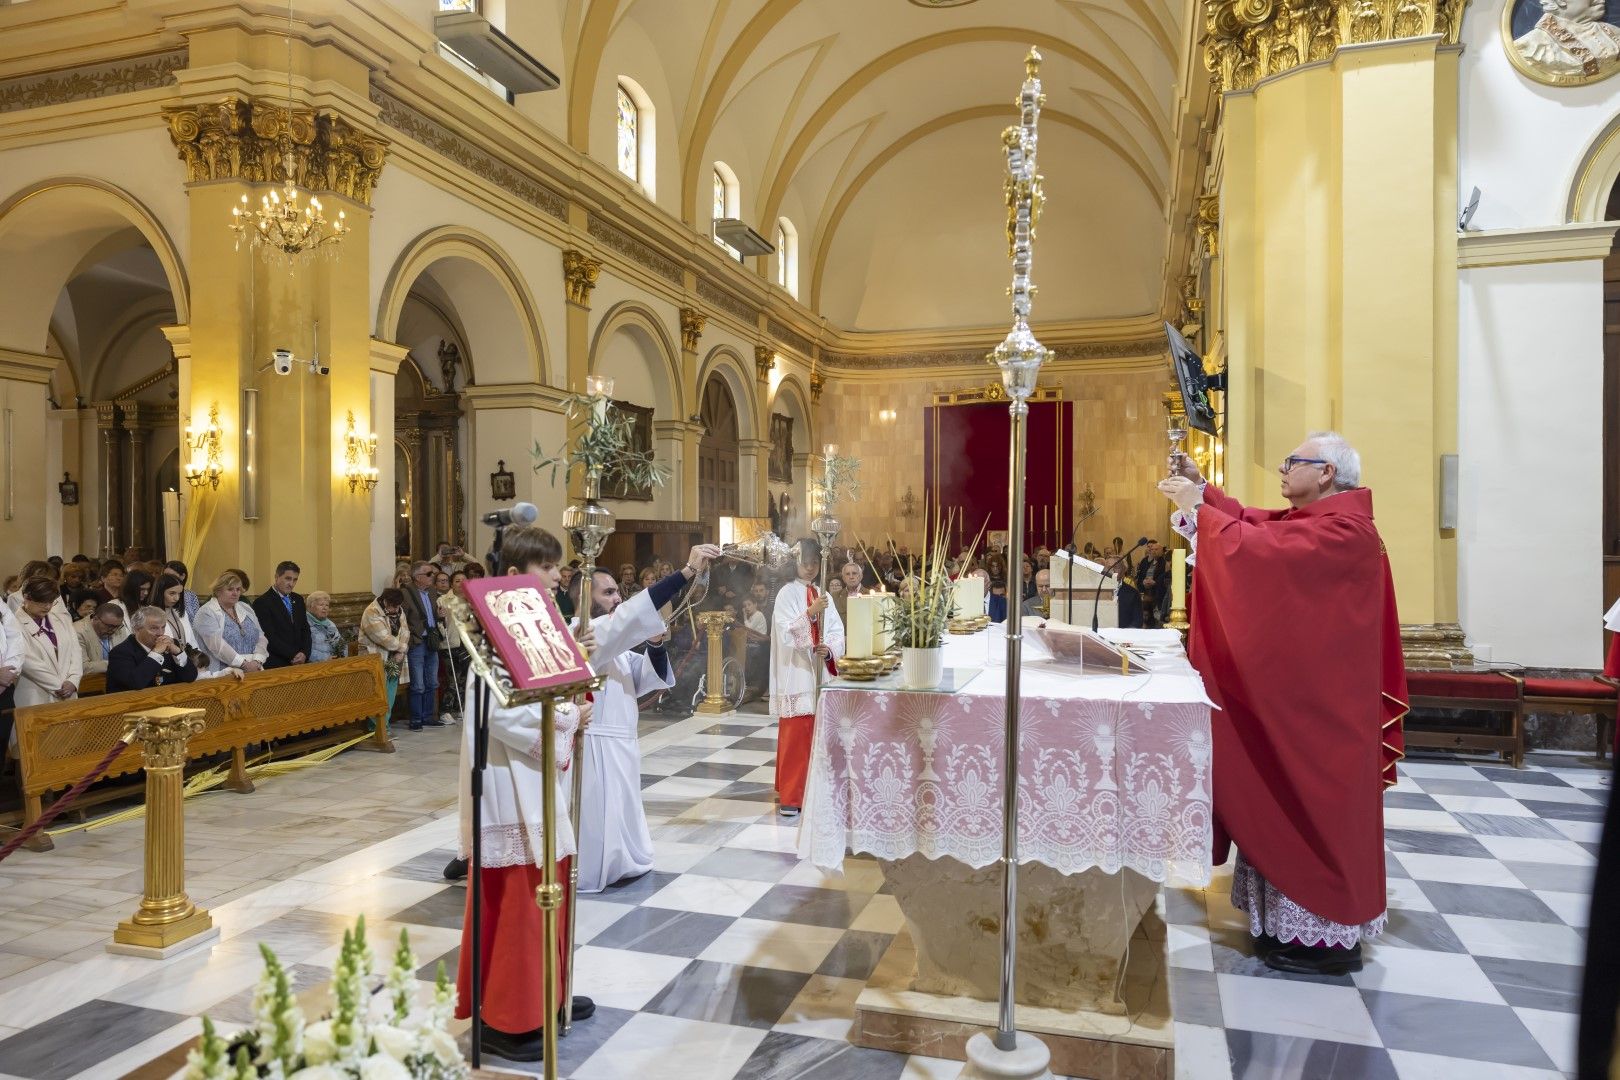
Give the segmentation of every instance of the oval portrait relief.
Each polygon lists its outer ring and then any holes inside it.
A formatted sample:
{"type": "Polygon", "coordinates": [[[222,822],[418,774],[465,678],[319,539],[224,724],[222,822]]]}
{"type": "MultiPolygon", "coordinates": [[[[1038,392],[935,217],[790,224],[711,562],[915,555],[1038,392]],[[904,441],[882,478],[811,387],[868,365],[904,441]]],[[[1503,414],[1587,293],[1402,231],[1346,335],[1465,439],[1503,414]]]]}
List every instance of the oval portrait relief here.
{"type": "Polygon", "coordinates": [[[1504,46],[1513,65],[1530,78],[1548,85],[1581,85],[1602,80],[1620,69],[1620,0],[1506,0],[1503,15],[1504,46]]]}

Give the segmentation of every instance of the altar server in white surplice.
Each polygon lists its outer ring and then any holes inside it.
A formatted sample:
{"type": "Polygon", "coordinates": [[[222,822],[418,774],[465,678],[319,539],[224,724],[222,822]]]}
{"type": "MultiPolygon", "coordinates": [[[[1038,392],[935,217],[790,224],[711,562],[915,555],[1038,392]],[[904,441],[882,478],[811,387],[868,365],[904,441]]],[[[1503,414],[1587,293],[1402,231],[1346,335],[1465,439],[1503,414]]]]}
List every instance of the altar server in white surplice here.
{"type": "Polygon", "coordinates": [[[812,749],[817,668],[843,657],[845,646],[844,627],[837,610],[817,588],[821,557],[819,544],[814,540],[803,540],[799,546],[799,579],[782,587],[777,596],[772,621],[772,648],[770,662],[770,713],[778,722],[778,749],[776,767],[776,788],[781,816],[796,817],[801,809],[812,749]]]}
{"type": "Polygon", "coordinates": [[[674,671],[664,646],[666,627],[659,610],[721,552],[715,545],[699,545],[691,550],[686,566],[625,601],[613,573],[599,570],[594,576],[592,629],[598,645],[589,657],[593,670],[606,678],[602,689],[595,694],[594,721],[584,735],[583,774],[578,887],[583,894],[598,893],[615,882],[637,877],[653,869],[654,849],[641,798],[638,698],[674,686],[674,671]],[[630,651],[646,642],[646,654],[630,651]]]}

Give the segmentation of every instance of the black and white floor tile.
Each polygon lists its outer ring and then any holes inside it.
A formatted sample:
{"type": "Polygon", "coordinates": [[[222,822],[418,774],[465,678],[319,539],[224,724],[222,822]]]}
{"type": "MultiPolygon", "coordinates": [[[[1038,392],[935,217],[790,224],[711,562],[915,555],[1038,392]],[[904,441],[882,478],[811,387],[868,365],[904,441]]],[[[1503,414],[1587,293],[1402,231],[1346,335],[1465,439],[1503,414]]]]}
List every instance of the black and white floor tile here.
{"type": "MultiPolygon", "coordinates": [[[[1192,1080],[1382,1080],[1550,1080],[1571,1070],[1579,978],[1591,877],[1609,773],[1554,762],[1520,769],[1409,761],[1386,798],[1390,923],[1356,976],[1301,978],[1271,972],[1254,957],[1223,871],[1208,890],[1164,894],[1179,1076],[1192,1080]]],[[[775,730],[766,716],[741,714],[716,721],[652,722],[644,729],[643,792],[657,847],[655,871],[579,903],[577,991],[595,998],[599,1012],[560,1043],[560,1071],[583,1080],[659,1075],[666,1080],[915,1080],[956,1077],[961,1063],[862,1049],[847,1042],[855,996],[904,921],[873,860],[851,857],[842,875],[825,873],[795,857],[796,829],[777,822],[771,792],[775,730]]],[[[328,979],[342,928],[363,911],[380,956],[407,926],[428,978],[440,959],[454,969],[465,892],[439,877],[454,839],[453,783],[440,752],[430,782],[447,785],[444,816],[359,852],[316,866],[215,908],[224,938],[211,952],[164,963],[81,953],[0,978],[0,1079],[112,1078],[196,1032],[201,1014],[237,1024],[248,1020],[260,940],[272,943],[301,987],[328,979]]],[[[408,769],[412,747],[407,741],[388,769],[408,769]]]]}

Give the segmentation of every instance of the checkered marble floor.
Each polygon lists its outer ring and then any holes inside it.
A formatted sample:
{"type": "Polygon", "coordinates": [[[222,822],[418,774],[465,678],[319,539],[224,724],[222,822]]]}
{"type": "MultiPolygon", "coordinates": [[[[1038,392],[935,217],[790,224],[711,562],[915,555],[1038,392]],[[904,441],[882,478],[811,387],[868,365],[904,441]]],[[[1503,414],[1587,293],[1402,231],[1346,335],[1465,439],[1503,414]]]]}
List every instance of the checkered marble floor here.
{"type": "MultiPolygon", "coordinates": [[[[1587,903],[1609,773],[1554,757],[1523,770],[1455,763],[1405,763],[1400,784],[1386,795],[1390,925],[1355,976],[1307,978],[1273,973],[1253,957],[1225,872],[1206,890],[1165,893],[1179,1076],[1188,1080],[1553,1078],[1570,1070],[1587,903]]],[[[862,1049],[847,1042],[855,996],[903,920],[874,860],[851,857],[843,875],[826,875],[795,857],[795,829],[777,824],[771,792],[776,730],[763,715],[738,714],[717,721],[648,719],[643,729],[643,793],[658,852],[654,872],[580,903],[577,990],[596,999],[599,1012],[560,1043],[561,1074],[586,1080],[652,1075],[709,1080],[955,1078],[961,1063],[862,1049]]],[[[442,742],[458,737],[455,730],[411,736],[391,761],[359,760],[359,768],[425,769],[410,790],[443,790],[448,802],[438,818],[214,908],[224,938],[212,951],[161,963],[82,952],[31,981],[25,972],[1,983],[0,1074],[35,1079],[112,1078],[195,1034],[203,1013],[228,1023],[248,1021],[259,941],[271,942],[301,988],[327,980],[342,929],[364,912],[379,956],[407,926],[428,978],[440,958],[454,970],[466,894],[439,877],[454,841],[453,777],[442,742]]],[[[277,799],[273,783],[246,800],[277,799]]]]}

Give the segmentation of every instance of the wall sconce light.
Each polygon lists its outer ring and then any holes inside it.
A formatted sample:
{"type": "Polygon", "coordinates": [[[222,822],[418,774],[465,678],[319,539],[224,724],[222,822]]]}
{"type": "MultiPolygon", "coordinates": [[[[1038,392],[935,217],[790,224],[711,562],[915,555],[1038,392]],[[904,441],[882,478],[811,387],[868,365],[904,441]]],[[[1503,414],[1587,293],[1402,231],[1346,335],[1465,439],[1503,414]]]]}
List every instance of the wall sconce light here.
{"type": "Polygon", "coordinates": [[[504,458],[498,461],[498,469],[490,474],[491,494],[492,499],[496,501],[507,501],[515,498],[515,476],[511,471],[506,469],[504,458]]]}
{"type": "Polygon", "coordinates": [[[894,422],[897,417],[897,412],[893,409],[882,409],[877,412],[877,417],[880,422],[894,422]]]}
{"type": "Polygon", "coordinates": [[[183,437],[190,457],[184,469],[185,478],[194,490],[199,489],[206,483],[212,490],[217,490],[223,473],[221,446],[222,442],[222,430],[219,423],[217,402],[210,405],[208,426],[200,431],[189,424],[183,437]]]}
{"type": "Polygon", "coordinates": [[[79,504],[79,484],[72,480],[70,473],[64,471],[64,480],[57,485],[61,502],[64,507],[75,506],[79,504]]]}
{"type": "Polygon", "coordinates": [[[347,412],[347,426],[344,434],[345,448],[345,464],[344,475],[352,494],[363,485],[368,494],[378,485],[379,471],[374,464],[377,436],[371,432],[362,437],[356,430],[353,411],[347,412]]]}

